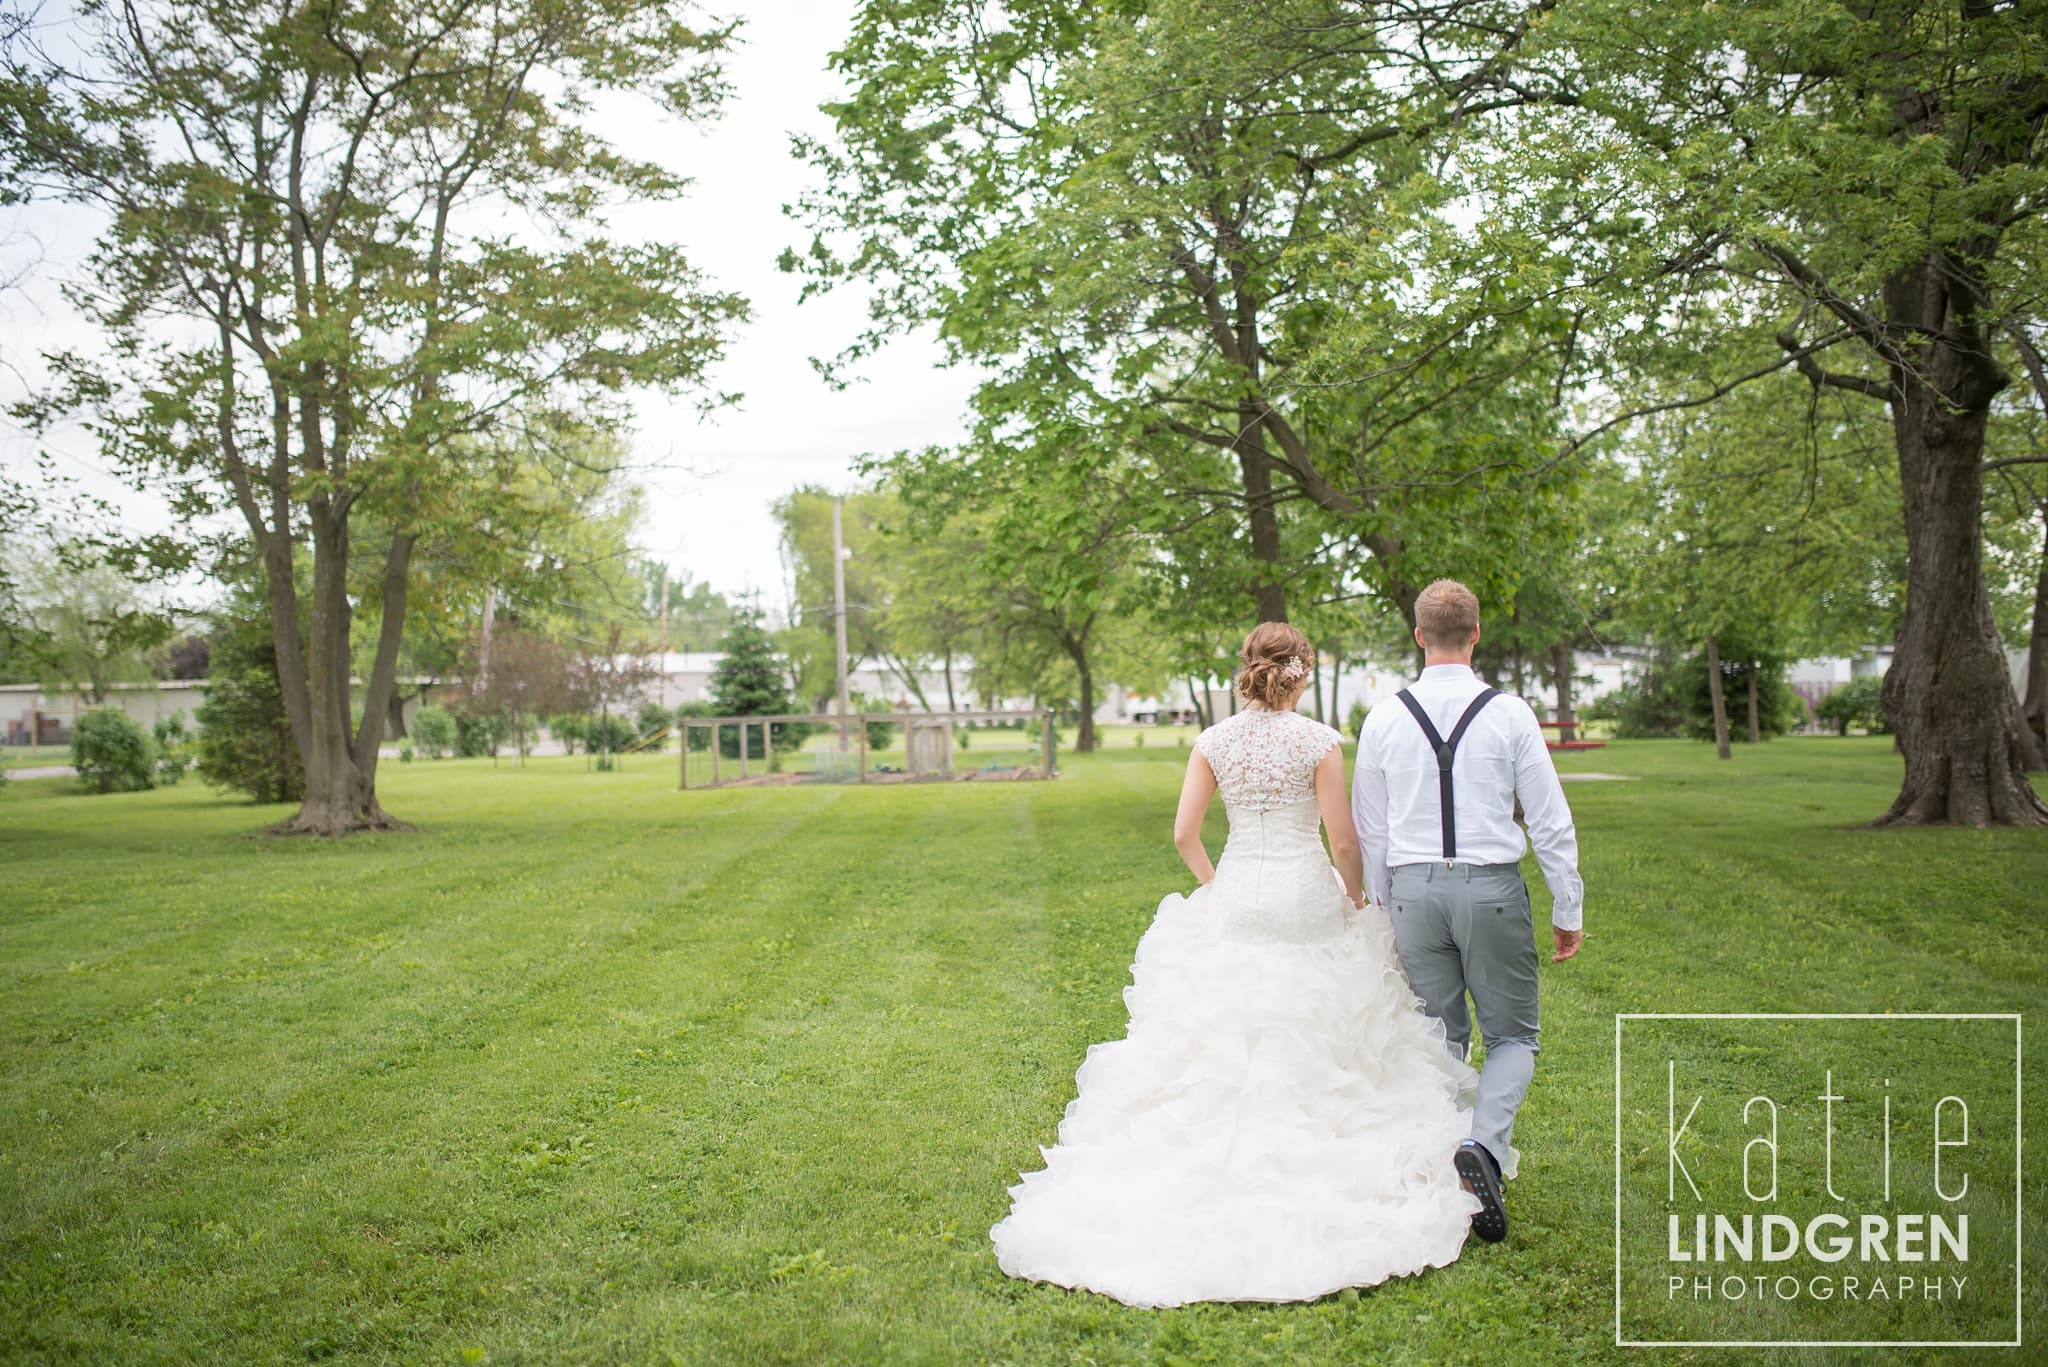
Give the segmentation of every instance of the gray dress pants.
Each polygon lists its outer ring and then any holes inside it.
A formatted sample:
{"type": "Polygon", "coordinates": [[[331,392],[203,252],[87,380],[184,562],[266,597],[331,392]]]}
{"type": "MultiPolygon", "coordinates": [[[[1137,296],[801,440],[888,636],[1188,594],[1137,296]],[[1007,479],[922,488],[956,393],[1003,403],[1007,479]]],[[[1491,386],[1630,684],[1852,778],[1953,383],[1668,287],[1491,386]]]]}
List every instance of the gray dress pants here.
{"type": "Polygon", "coordinates": [[[1390,914],[1400,957],[1409,981],[1428,1014],[1443,1023],[1449,1045],[1461,1058],[1468,1054],[1472,1028],[1465,997],[1469,994],[1485,1046],[1471,1133],[1506,1168],[1515,1116],[1532,1078],[1538,1043],[1538,967],[1529,894],[1518,864],[1482,865],[1438,862],[1397,866],[1391,871],[1390,914]]]}

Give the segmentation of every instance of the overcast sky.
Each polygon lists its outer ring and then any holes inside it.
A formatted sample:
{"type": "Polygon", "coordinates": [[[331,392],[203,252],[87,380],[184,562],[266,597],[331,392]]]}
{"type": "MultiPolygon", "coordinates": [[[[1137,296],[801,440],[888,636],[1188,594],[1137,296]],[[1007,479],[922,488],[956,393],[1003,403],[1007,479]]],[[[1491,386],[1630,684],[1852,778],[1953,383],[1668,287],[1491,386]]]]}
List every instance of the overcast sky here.
{"type": "MultiPolygon", "coordinates": [[[[606,116],[607,129],[632,153],[656,156],[697,181],[684,201],[615,215],[620,234],[659,236],[682,245],[713,284],[749,297],[756,317],[742,329],[714,377],[716,388],[744,392],[744,403],[701,421],[691,406],[648,395],[637,403],[633,447],[649,497],[640,542],[647,552],[731,595],[759,589],[763,606],[780,610],[782,576],[769,504],[800,482],[847,488],[855,455],[952,440],[960,433],[970,375],[938,367],[938,344],[926,337],[901,339],[859,371],[862,382],[836,394],[817,378],[806,358],[834,353],[856,334],[864,318],[864,298],[853,288],[798,308],[798,279],[775,269],[780,250],[809,241],[801,225],[781,212],[812,180],[788,148],[792,131],[826,132],[830,124],[816,107],[840,93],[825,59],[849,28],[854,0],[714,0],[713,12],[743,16],[742,43],[726,64],[734,92],[721,119],[707,126],[650,125],[644,110],[606,116]]],[[[57,293],[62,276],[79,268],[89,244],[93,221],[78,212],[38,205],[7,220],[5,268],[38,263],[0,308],[0,352],[35,378],[37,367],[19,358],[91,339],[57,293]]],[[[72,428],[39,443],[90,490],[117,501],[130,531],[159,530],[170,525],[158,501],[123,489],[101,472],[91,438],[72,428]]],[[[0,425],[0,462],[18,470],[39,446],[6,422],[0,425]]],[[[0,402],[20,396],[22,378],[0,372],[0,402]]]]}

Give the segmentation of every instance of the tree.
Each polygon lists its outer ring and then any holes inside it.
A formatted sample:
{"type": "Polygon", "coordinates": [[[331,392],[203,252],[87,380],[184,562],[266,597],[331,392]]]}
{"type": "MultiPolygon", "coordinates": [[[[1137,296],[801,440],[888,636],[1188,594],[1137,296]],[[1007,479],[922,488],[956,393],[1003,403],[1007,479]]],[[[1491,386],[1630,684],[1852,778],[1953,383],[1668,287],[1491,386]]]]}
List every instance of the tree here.
{"type": "MultiPolygon", "coordinates": [[[[60,390],[28,411],[40,421],[75,408],[90,414],[111,463],[139,484],[169,488],[174,510],[189,517],[238,510],[263,555],[283,695],[307,778],[301,810],[279,830],[326,834],[397,826],[377,803],[373,776],[404,629],[415,548],[437,535],[518,524],[515,470],[576,412],[584,426],[616,423],[606,399],[629,384],[695,390],[743,302],[706,289],[674,246],[617,244],[603,236],[610,201],[673,197],[684,181],[663,167],[617,154],[588,120],[598,92],[627,91],[682,119],[706,115],[724,92],[716,60],[733,28],[692,26],[677,9],[616,0],[517,0],[489,7],[207,2],[157,7],[139,3],[89,7],[92,68],[75,74],[14,61],[0,98],[33,179],[106,215],[89,272],[69,290],[78,309],[106,332],[112,357],[59,356],[60,390]],[[376,554],[377,636],[359,724],[350,730],[351,574],[365,549],[376,554]],[[291,565],[296,549],[311,549],[311,597],[302,613],[291,565]],[[374,518],[386,534],[365,548],[357,532],[374,518]]],[[[527,549],[510,538],[494,543],[508,562],[527,549]]]]}
{"type": "MultiPolygon", "coordinates": [[[[210,686],[198,709],[197,770],[211,786],[246,794],[256,803],[298,802],[304,794],[304,770],[287,711],[270,614],[258,581],[234,586],[209,638],[210,686]]],[[[252,563],[248,580],[258,580],[252,563]]]]}
{"type": "MultiPolygon", "coordinates": [[[[1495,290],[1494,317],[1540,301],[1569,300],[1585,337],[1558,382],[1581,391],[1626,377],[1648,358],[1692,359],[1691,385],[1665,405],[1705,405],[1766,374],[1793,370],[1816,389],[1881,407],[1889,429],[1907,556],[1904,612],[1883,696],[1906,766],[1899,795],[1877,824],[2048,825],[2048,810],[2025,780],[2017,715],[1988,595],[1982,552],[1985,440],[1995,401],[2013,379],[1998,350],[2007,326],[2031,317],[2048,282],[2039,236],[2048,202],[2048,52],[2039,41],[2038,6],[1889,0],[1853,6],[1677,0],[1648,9],[1620,0],[1573,0],[1548,7],[1490,84],[1524,98],[1463,125],[1454,163],[1465,170],[1489,264],[1473,272],[1472,297],[1495,290]],[[1766,361],[1729,342],[1738,337],[1777,345],[1766,361]]],[[[1619,424],[1627,413],[1613,410],[1593,431],[1619,424]]]]}
{"type": "Polygon", "coordinates": [[[50,643],[46,631],[37,624],[24,597],[20,567],[24,554],[24,534],[34,513],[35,501],[29,490],[5,474],[0,474],[0,682],[34,682],[49,661],[50,643]]]}
{"type": "Polygon", "coordinates": [[[631,725],[613,714],[636,701],[656,674],[644,641],[628,642],[621,623],[613,622],[603,627],[601,639],[578,636],[569,664],[565,697],[590,719],[582,737],[587,753],[598,757],[598,768],[611,769],[613,752],[630,743],[634,735],[631,725]]]}
{"type": "MultiPolygon", "coordinates": [[[[1674,656],[1703,655],[1702,695],[1711,702],[1712,733],[1722,759],[1733,759],[1729,742],[1739,708],[1751,740],[1760,740],[1786,664],[1793,655],[1855,649],[1896,629],[1903,547],[1895,512],[1896,485],[1882,433],[1862,410],[1816,392],[1795,374],[1761,377],[1710,407],[1671,407],[1633,424],[1616,438],[1622,463],[1634,473],[1607,517],[1623,577],[1617,627],[1674,656]]],[[[1650,374],[1639,382],[1640,403],[1652,407],[1669,378],[1650,374]]]]}
{"type": "Polygon", "coordinates": [[[91,559],[77,547],[55,549],[31,565],[21,587],[25,627],[42,640],[40,681],[47,691],[68,693],[77,688],[92,706],[106,703],[111,685],[151,679],[148,652],[168,640],[174,628],[164,612],[145,603],[135,581],[111,565],[91,559]]]}
{"type": "Polygon", "coordinates": [[[167,662],[170,678],[187,682],[208,678],[210,666],[210,645],[204,635],[185,635],[169,649],[167,662]]]}
{"type": "Polygon", "coordinates": [[[1099,453],[1113,451],[1125,477],[1113,492],[1146,528],[1183,533],[1205,596],[1226,592],[1236,617],[1286,620],[1293,601],[1331,596],[1330,566],[1343,561],[1410,616],[1426,534],[1481,477],[1507,482],[1541,460],[1555,423],[1556,394],[1531,358],[1568,344],[1570,313],[1539,302],[1492,326],[1419,341],[1391,326],[1431,290],[1398,262],[1455,233],[1421,133],[1460,118],[1494,51],[1521,38],[1513,7],[1456,3],[1346,6],[1303,0],[1225,7],[1171,0],[1078,7],[1041,0],[1002,6],[921,0],[864,7],[834,64],[854,93],[831,106],[839,141],[799,144],[825,180],[798,208],[816,236],[783,264],[807,274],[806,295],[847,280],[880,281],[874,327],[838,359],[857,360],[895,331],[935,323],[951,354],[990,369],[975,398],[978,447],[1007,446],[1041,486],[1097,497],[1099,453]],[[1334,331],[1383,340],[1369,376],[1323,374],[1314,363],[1334,331]],[[1359,224],[1400,239],[1384,269],[1355,269],[1346,233],[1359,224]]]}
{"type": "Polygon", "coordinates": [[[1097,679],[1117,673],[1136,688],[1158,684],[1166,677],[1167,654],[1148,611],[1151,598],[1139,567],[1150,545],[1124,490],[1126,470],[1114,451],[1075,456],[1059,479],[1045,482],[1039,450],[978,442],[957,450],[933,449],[869,463],[903,502],[908,517],[900,535],[907,548],[938,548],[946,559],[909,578],[891,620],[906,623],[918,615],[910,605],[929,591],[947,595],[946,615],[981,619],[974,640],[976,687],[985,697],[1002,692],[995,679],[1026,684],[1043,699],[1069,698],[1077,714],[1076,752],[1093,751],[1097,679]],[[1089,488],[1078,488],[1074,471],[1084,464],[1097,475],[1089,488]]]}
{"type": "Polygon", "coordinates": [[[2035,600],[2025,670],[2025,695],[2022,701],[2022,719],[2035,735],[2038,747],[2044,755],[2048,755],[2048,499],[2042,499],[2039,505],[2044,534],[2041,562],[2036,581],[2035,600]]]}
{"type": "Polygon", "coordinates": [[[2048,769],[2048,479],[2036,463],[2048,450],[2048,362],[2029,328],[2017,325],[2007,328],[2019,362],[2029,380],[2035,402],[2027,410],[2027,420],[2020,426],[2024,442],[2014,443],[2016,449],[1988,462],[2008,485],[2021,522],[2040,522],[2043,534],[2031,538],[2039,556],[2033,584],[2021,720],[2032,736],[2034,753],[2027,758],[2030,769],[2048,769]]]}
{"type": "MultiPolygon", "coordinates": [[[[908,652],[890,625],[891,606],[904,585],[897,543],[889,537],[889,524],[903,520],[892,491],[866,488],[845,497],[841,520],[847,612],[848,669],[854,671],[870,660],[890,673],[921,707],[931,710],[919,676],[925,661],[908,652]]],[[[795,671],[796,687],[822,711],[836,691],[836,628],[832,522],[835,496],[819,486],[807,484],[776,500],[771,509],[780,529],[782,557],[790,580],[790,627],[779,640],[795,671]]]]}
{"type": "Polygon", "coordinates": [[[663,648],[689,652],[707,651],[724,635],[734,610],[726,598],[703,581],[694,580],[687,572],[678,575],[664,562],[643,558],[637,566],[645,591],[643,605],[648,621],[661,629],[663,648]]]}
{"type": "MultiPolygon", "coordinates": [[[[625,445],[616,432],[560,423],[495,439],[504,449],[490,458],[503,468],[507,486],[481,524],[447,523],[422,536],[412,553],[404,626],[386,710],[385,736],[403,736],[404,705],[450,679],[475,678],[490,661],[486,642],[496,620],[520,623],[553,639],[566,641],[594,619],[638,623],[631,568],[633,528],[640,514],[641,490],[624,482],[625,445]]],[[[355,677],[371,675],[382,632],[379,586],[371,572],[381,570],[381,555],[364,556],[349,597],[358,605],[353,647],[355,677]]],[[[355,539],[373,548],[388,545],[391,531],[370,518],[355,539]]]]}
{"type": "MultiPolygon", "coordinates": [[[[904,655],[936,666],[944,684],[947,711],[959,711],[966,681],[961,667],[981,649],[991,617],[991,586],[973,568],[983,548],[981,519],[960,516],[938,524],[917,522],[906,513],[887,532],[881,543],[902,588],[892,596],[884,616],[884,627],[904,655]]],[[[979,706],[993,706],[985,689],[979,706]]]]}
{"type": "Polygon", "coordinates": [[[530,733],[539,715],[573,705],[571,651],[559,642],[512,621],[499,623],[493,642],[488,675],[479,668],[474,650],[466,674],[470,681],[463,695],[463,709],[468,715],[489,719],[497,732],[511,735],[522,764],[532,745],[530,733]]]}
{"type": "Polygon", "coordinates": [[[1777,651],[1769,637],[1756,641],[1735,630],[1709,638],[1712,648],[1683,659],[1673,667],[1673,685],[1684,693],[1686,733],[1696,739],[1713,739],[1724,754],[1735,740],[1756,744],[1794,729],[1806,720],[1806,705],[1784,678],[1790,661],[1777,651]]]}
{"type": "MultiPolygon", "coordinates": [[[[713,672],[709,690],[719,716],[765,716],[790,713],[797,710],[787,690],[786,678],[772,638],[762,625],[758,611],[745,610],[737,614],[719,648],[723,653],[713,672]]],[[[778,766],[780,753],[798,747],[809,732],[801,724],[775,723],[754,727],[727,728],[722,732],[721,751],[728,757],[739,756],[742,728],[752,737],[760,735],[759,744],[749,743],[749,754],[778,766]]]]}

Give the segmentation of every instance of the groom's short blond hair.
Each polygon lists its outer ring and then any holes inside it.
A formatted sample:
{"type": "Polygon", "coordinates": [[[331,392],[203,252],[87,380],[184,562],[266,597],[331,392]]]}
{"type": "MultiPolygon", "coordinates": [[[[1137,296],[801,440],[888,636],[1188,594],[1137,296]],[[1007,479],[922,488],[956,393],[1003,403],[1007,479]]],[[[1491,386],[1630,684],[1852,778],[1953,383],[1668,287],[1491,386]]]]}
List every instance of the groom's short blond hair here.
{"type": "Polygon", "coordinates": [[[1471,642],[1472,633],[1479,623],[1479,602],[1471,590],[1461,582],[1449,579],[1439,579],[1426,586],[1418,596],[1415,606],[1416,626],[1426,644],[1436,649],[1460,650],[1471,642]]]}

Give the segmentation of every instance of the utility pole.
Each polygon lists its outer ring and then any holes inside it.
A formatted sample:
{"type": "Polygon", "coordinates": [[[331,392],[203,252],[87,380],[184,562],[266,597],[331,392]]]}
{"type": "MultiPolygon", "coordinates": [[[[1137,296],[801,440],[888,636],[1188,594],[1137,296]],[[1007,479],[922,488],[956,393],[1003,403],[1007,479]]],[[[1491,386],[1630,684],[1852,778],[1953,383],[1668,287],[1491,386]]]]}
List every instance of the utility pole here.
{"type": "MultiPolygon", "coordinates": [[[[662,572],[660,603],[661,637],[661,647],[664,657],[669,651],[669,583],[664,564],[662,572]]],[[[664,659],[664,672],[667,664],[664,659]]]]}
{"type": "Polygon", "coordinates": [[[836,649],[837,667],[837,700],[840,719],[839,742],[842,752],[848,747],[846,720],[850,713],[848,693],[845,582],[844,565],[848,554],[843,542],[843,498],[835,497],[833,507],[833,538],[836,649]]]}

